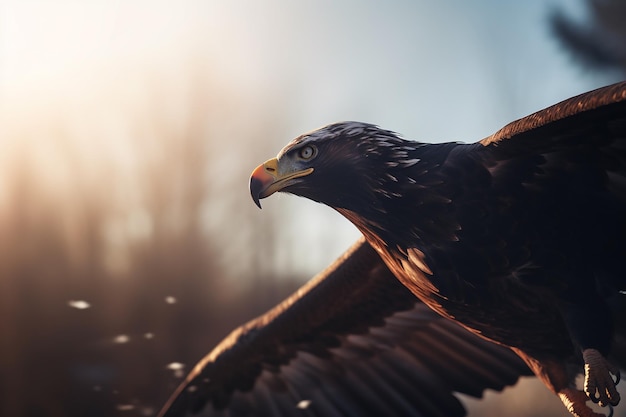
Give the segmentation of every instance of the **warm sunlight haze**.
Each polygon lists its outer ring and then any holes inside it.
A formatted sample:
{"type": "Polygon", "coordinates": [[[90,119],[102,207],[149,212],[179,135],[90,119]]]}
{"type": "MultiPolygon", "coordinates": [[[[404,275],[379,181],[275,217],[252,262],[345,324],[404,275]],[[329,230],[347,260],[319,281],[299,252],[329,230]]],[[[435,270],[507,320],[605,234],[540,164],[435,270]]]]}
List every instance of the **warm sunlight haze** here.
{"type": "MultiPolygon", "coordinates": [[[[296,135],[337,120],[361,120],[377,124],[411,138],[432,142],[480,140],[508,122],[567,97],[609,83],[612,79],[580,69],[552,36],[546,18],[553,7],[562,7],[579,17],[586,16],[582,1],[398,1],[375,3],[352,0],[311,2],[202,0],[146,1],[6,0],[0,4],[0,324],[0,414],[20,416],[154,416],[185,373],[231,329],[269,308],[327,265],[358,237],[357,229],[326,207],[288,196],[263,201],[263,211],[255,207],[248,190],[249,173],[296,135]]],[[[524,382],[523,390],[544,392],[545,388],[524,382]]],[[[562,406],[553,403],[555,415],[564,416],[562,406]]],[[[526,415],[544,412],[540,405],[526,415]]]]}

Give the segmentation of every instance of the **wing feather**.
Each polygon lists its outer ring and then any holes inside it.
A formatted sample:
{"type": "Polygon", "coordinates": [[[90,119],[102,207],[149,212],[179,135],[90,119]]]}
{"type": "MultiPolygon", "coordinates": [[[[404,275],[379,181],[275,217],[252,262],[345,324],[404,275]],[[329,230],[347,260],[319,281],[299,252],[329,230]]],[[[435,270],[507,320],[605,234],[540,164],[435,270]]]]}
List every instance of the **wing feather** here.
{"type": "MultiPolygon", "coordinates": [[[[490,173],[500,171],[507,177],[506,172],[524,172],[524,167],[520,168],[520,164],[532,165],[536,176],[549,176],[559,170],[575,171],[571,166],[576,166],[581,175],[586,177],[587,188],[593,192],[600,190],[606,190],[619,200],[622,205],[626,205],[626,82],[621,82],[574,97],[506,125],[498,132],[478,142],[489,150],[488,160],[490,173]]],[[[494,180],[499,181],[497,174],[494,180]]]]}
{"type": "Polygon", "coordinates": [[[484,340],[435,313],[419,301],[394,277],[371,247],[362,238],[335,263],[274,309],[235,330],[197,365],[167,404],[161,416],[303,416],[462,416],[466,412],[454,392],[478,396],[487,388],[499,389],[516,382],[520,375],[529,375],[529,370],[513,352],[484,340]]]}
{"type": "MultiPolygon", "coordinates": [[[[515,138],[519,136],[544,129],[557,129],[562,130],[562,125],[570,123],[573,128],[579,128],[584,120],[590,122],[598,118],[598,112],[601,119],[606,120],[606,111],[616,112],[617,118],[622,119],[626,116],[624,112],[626,105],[626,81],[578,95],[510,123],[492,135],[479,142],[484,146],[515,138]]],[[[546,139],[548,135],[536,134],[546,139]]]]}

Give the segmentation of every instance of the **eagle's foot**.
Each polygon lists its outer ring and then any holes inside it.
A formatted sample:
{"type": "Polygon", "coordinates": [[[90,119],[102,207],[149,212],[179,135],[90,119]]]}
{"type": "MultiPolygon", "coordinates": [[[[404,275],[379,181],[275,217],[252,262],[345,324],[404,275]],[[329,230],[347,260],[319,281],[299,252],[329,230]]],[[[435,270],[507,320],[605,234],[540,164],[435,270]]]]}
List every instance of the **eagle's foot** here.
{"type": "MultiPolygon", "coordinates": [[[[573,388],[567,388],[560,391],[558,395],[561,400],[569,412],[576,417],[607,417],[605,415],[594,412],[586,403],[589,399],[586,393],[573,388]]],[[[613,413],[612,406],[611,408],[608,417],[611,417],[613,413]]]]}
{"type": "Polygon", "coordinates": [[[618,404],[620,400],[620,396],[616,389],[616,386],[620,379],[620,369],[611,363],[598,351],[594,349],[584,349],[583,356],[585,367],[584,391],[589,398],[594,402],[602,406],[610,405],[614,406],[618,404]]]}

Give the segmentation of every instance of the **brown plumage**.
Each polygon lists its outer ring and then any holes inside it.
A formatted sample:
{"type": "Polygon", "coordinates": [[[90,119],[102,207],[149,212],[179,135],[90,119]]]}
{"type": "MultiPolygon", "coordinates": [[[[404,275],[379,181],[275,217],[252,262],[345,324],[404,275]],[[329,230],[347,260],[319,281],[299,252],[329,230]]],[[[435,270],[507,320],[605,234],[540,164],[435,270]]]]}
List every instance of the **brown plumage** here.
{"type": "MultiPolygon", "coordinates": [[[[199,411],[231,409],[231,414],[246,409],[253,415],[265,415],[261,410],[274,410],[268,415],[291,415],[294,403],[310,398],[305,410],[313,415],[356,415],[386,404],[390,415],[462,415],[462,408],[446,409],[451,391],[465,392],[512,383],[524,370],[506,348],[511,348],[562,401],[572,414],[582,417],[598,416],[584,403],[589,399],[608,406],[619,403],[614,381],[625,364],[626,258],[626,82],[580,95],[507,125],[495,134],[474,144],[426,144],[406,140],[370,124],[351,122],[333,124],[296,138],[273,159],[255,169],[250,182],[254,202],[280,190],[321,202],[337,210],[360,229],[367,241],[345,256],[343,262],[271,312],[236,331],[193,371],[170,410],[199,411]],[[409,325],[423,322],[407,313],[403,300],[412,294],[419,302],[413,306],[435,326],[458,324],[446,329],[470,343],[481,354],[494,348],[493,358],[503,358],[512,365],[511,371],[469,388],[457,384],[467,372],[480,372],[481,366],[457,373],[457,364],[439,355],[432,360],[418,340],[432,340],[434,334],[409,325]],[[345,360],[341,349],[353,350],[349,343],[363,337],[376,339],[375,346],[387,346],[396,367],[369,352],[355,360],[345,360]],[[402,331],[389,329],[397,314],[408,314],[402,331]],[[585,389],[579,392],[574,385],[575,374],[585,371],[585,389]],[[407,379],[397,377],[400,362],[411,370],[407,379]],[[302,355],[311,360],[305,371],[298,372],[302,355]],[[197,382],[204,376],[211,381],[201,389],[197,382]],[[330,287],[346,280],[339,291],[322,289],[330,287]],[[438,364],[428,371],[414,364],[438,364]],[[383,295],[395,285],[398,293],[383,295]],[[395,357],[399,349],[412,353],[395,357]],[[264,408],[269,397],[274,408],[264,408]],[[425,387],[411,381],[428,381],[425,387]],[[426,305],[440,316],[427,313],[426,305]]],[[[453,352],[465,351],[453,343],[444,343],[453,352]]]]}

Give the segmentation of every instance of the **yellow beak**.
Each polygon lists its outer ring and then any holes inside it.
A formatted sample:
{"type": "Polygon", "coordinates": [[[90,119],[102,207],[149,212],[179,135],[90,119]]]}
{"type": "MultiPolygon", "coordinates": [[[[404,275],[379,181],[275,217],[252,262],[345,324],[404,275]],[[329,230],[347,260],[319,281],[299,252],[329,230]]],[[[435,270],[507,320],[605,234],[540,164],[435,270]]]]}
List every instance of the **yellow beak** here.
{"type": "Polygon", "coordinates": [[[315,170],[311,167],[303,170],[283,172],[280,171],[278,159],[273,158],[258,166],[252,173],[250,180],[250,190],[252,198],[257,206],[261,209],[260,199],[265,198],[276,192],[281,190],[290,184],[293,180],[310,174],[315,170]]]}

